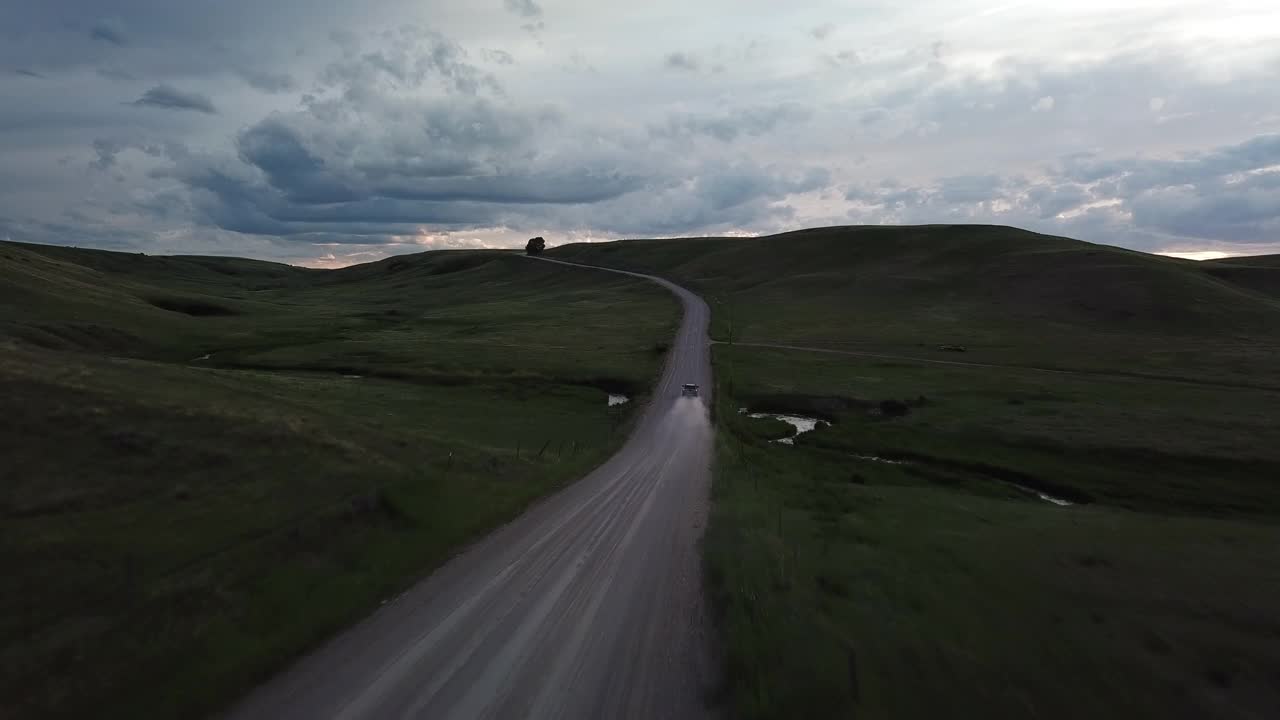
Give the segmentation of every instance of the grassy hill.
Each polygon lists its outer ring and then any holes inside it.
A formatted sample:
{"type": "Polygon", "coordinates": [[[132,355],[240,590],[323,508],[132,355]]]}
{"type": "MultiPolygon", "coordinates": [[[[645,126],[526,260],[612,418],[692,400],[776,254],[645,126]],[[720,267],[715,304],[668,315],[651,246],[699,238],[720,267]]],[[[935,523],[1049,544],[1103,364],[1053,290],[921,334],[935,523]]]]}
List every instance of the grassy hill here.
{"type": "MultiPolygon", "coordinates": [[[[556,375],[569,379],[643,388],[653,360],[642,346],[618,339],[601,308],[617,301],[616,289],[644,287],[636,282],[533,264],[511,253],[448,251],[401,257],[335,271],[318,271],[243,259],[156,257],[47,246],[3,244],[0,255],[0,337],[51,350],[87,350],[152,360],[187,362],[208,354],[205,365],[325,370],[346,369],[352,374],[464,378],[489,372],[525,377],[556,375]],[[497,344],[520,348],[524,357],[518,367],[505,358],[491,366],[489,354],[473,350],[497,344]],[[584,342],[597,352],[569,363],[562,349],[584,342]]],[[[661,303],[661,293],[647,293],[661,303]]]]}
{"type": "Polygon", "coordinates": [[[556,257],[658,273],[697,287],[713,304],[719,446],[712,520],[706,541],[709,584],[723,633],[730,693],[739,717],[1260,718],[1279,706],[1280,626],[1266,609],[1280,603],[1280,580],[1271,549],[1280,546],[1279,366],[1275,361],[1280,317],[1270,259],[1194,263],[1000,227],[939,227],[829,228],[764,237],[634,241],[556,248],[556,257]],[[812,416],[829,422],[788,445],[772,442],[776,426],[738,413],[740,408],[812,416]],[[965,346],[966,352],[939,351],[942,344],[965,346]]]}
{"type": "Polygon", "coordinates": [[[460,544],[511,517],[535,498],[580,476],[615,447],[628,412],[606,408],[606,390],[642,394],[654,378],[678,317],[678,304],[664,291],[644,281],[538,263],[504,252],[430,252],[337,271],[316,271],[242,259],[148,256],[0,242],[0,558],[0,703],[7,717],[189,717],[216,707],[323,636],[349,622],[443,560],[460,544]]]}
{"type": "Polygon", "coordinates": [[[563,259],[658,272],[696,287],[718,308],[714,333],[725,341],[789,344],[936,356],[939,344],[965,345],[967,361],[1123,372],[1139,364],[1145,372],[1280,386],[1280,369],[1272,360],[1280,319],[1280,301],[1253,282],[1237,282],[1214,266],[1000,227],[975,226],[869,227],[820,228],[764,237],[629,241],[556,247],[554,254],[563,259]]]}
{"type": "Polygon", "coordinates": [[[1280,267],[1280,255],[1273,254],[1269,255],[1248,256],[1227,258],[1209,261],[1205,264],[1212,266],[1229,266],[1240,265],[1260,267],[1280,267]]]}
{"type": "MultiPolygon", "coordinates": [[[[629,241],[555,248],[553,257],[662,274],[703,292],[713,307],[719,441],[712,523],[706,539],[708,582],[723,634],[730,697],[741,717],[1263,717],[1278,705],[1280,594],[1273,547],[1280,547],[1280,367],[1275,362],[1280,315],[1274,257],[1193,263],[999,227],[823,228],[768,237],[629,241]],[[778,421],[747,418],[738,409],[805,414],[830,423],[783,446],[778,421]]],[[[679,308],[663,291],[640,281],[537,263],[503,252],[435,252],[324,272],[240,259],[149,256],[0,243],[0,531],[0,703],[16,716],[186,717],[217,705],[440,561],[455,547],[590,467],[613,448],[626,417],[606,413],[605,390],[641,393],[658,368],[679,308]]]]}
{"type": "Polygon", "coordinates": [[[1202,263],[1204,271],[1213,276],[1234,284],[1274,297],[1280,298],[1280,255],[1230,258],[1202,263]]]}

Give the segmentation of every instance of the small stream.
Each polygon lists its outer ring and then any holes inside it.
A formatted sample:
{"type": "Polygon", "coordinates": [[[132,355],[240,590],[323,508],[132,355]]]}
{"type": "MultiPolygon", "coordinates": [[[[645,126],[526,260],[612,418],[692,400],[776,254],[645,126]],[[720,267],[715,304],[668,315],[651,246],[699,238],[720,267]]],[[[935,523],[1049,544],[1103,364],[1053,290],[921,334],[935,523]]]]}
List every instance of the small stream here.
{"type": "MultiPolygon", "coordinates": [[[[1046,502],[1062,507],[1067,507],[1075,504],[1070,501],[1050,495],[1041,491],[1008,480],[998,480],[1022,492],[1033,495],[1046,502]]],[[[876,456],[866,455],[854,455],[855,458],[867,461],[893,465],[905,465],[910,464],[906,461],[889,459],[876,456]]]]}
{"type": "MultiPolygon", "coordinates": [[[[771,418],[783,421],[795,428],[795,433],[791,436],[772,441],[782,444],[794,445],[795,439],[800,435],[831,423],[820,419],[796,415],[769,413],[750,413],[747,408],[740,408],[739,413],[755,419],[771,418]]],[[[1014,482],[999,480],[1023,492],[1035,496],[1044,501],[1060,507],[1073,506],[1072,502],[1014,482]]],[[[852,455],[854,459],[890,465],[909,465],[908,461],[891,459],[873,455],[852,455]]]]}
{"type": "Polygon", "coordinates": [[[739,413],[755,419],[773,418],[784,422],[795,428],[795,433],[788,437],[773,441],[781,444],[794,445],[795,438],[802,434],[812,431],[821,426],[829,425],[830,423],[824,420],[802,416],[785,414],[763,413],[749,413],[746,408],[740,408],[739,413]]]}
{"type": "Polygon", "coordinates": [[[855,458],[867,461],[891,465],[906,465],[907,461],[895,460],[872,455],[854,455],[855,458]]]}
{"type": "Polygon", "coordinates": [[[1037,490],[1013,483],[1010,483],[1015,487],[1024,492],[1035,495],[1040,499],[1058,506],[1065,507],[1075,504],[1070,501],[1052,496],[1037,490]]]}

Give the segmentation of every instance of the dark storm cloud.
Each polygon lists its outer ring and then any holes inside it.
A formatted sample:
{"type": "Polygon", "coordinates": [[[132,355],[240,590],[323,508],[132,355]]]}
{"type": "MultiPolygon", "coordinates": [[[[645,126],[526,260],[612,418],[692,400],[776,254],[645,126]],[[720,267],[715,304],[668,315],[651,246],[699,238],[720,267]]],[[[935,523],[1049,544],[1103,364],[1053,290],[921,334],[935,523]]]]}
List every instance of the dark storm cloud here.
{"type": "Polygon", "coordinates": [[[453,103],[420,108],[425,127],[409,128],[410,135],[369,139],[365,146],[353,135],[314,130],[310,136],[281,118],[266,119],[242,133],[237,143],[242,160],[262,172],[271,187],[290,203],[302,205],[353,203],[360,213],[368,212],[358,204],[374,198],[442,203],[458,201],[510,204],[537,203],[590,203],[613,197],[638,188],[638,178],[610,170],[595,171],[566,162],[563,167],[509,166],[497,172],[504,163],[503,153],[527,149],[524,139],[537,130],[537,120],[497,109],[483,102],[464,109],[453,103]]]}
{"type": "Polygon", "coordinates": [[[927,206],[935,195],[931,188],[923,187],[903,187],[891,182],[886,182],[877,187],[855,186],[847,188],[844,194],[846,200],[881,209],[890,213],[927,206]]]}
{"type": "Polygon", "coordinates": [[[95,158],[89,162],[89,167],[103,172],[115,167],[118,155],[127,150],[133,150],[153,158],[165,158],[172,159],[184,156],[188,150],[180,144],[171,142],[163,143],[142,142],[135,140],[116,138],[95,138],[92,143],[95,158]]]}
{"type": "Polygon", "coordinates": [[[169,2],[158,0],[68,0],[5,2],[0,28],[0,66],[19,65],[51,76],[66,71],[108,69],[113,73],[181,86],[196,77],[225,74],[241,67],[283,70],[278,65],[299,59],[297,50],[305,46],[312,53],[320,53],[323,35],[329,28],[356,26],[351,20],[362,17],[387,0],[372,0],[366,3],[340,3],[335,0],[210,0],[169,2]]]}
{"type": "Polygon", "coordinates": [[[824,63],[829,67],[833,69],[838,69],[849,68],[857,65],[861,62],[861,58],[857,52],[852,50],[845,50],[832,54],[825,54],[821,56],[824,63]]]}
{"type": "Polygon", "coordinates": [[[1280,229],[1280,134],[1259,136],[1244,142],[1174,159],[1152,160],[1140,158],[1123,159],[1112,163],[1113,175],[1103,178],[1129,211],[1136,226],[1168,233],[1232,242],[1256,242],[1273,238],[1280,229]]]}
{"type": "Polygon", "coordinates": [[[981,176],[958,176],[941,178],[938,182],[938,197],[944,202],[961,204],[981,202],[993,199],[999,195],[998,190],[1003,184],[1002,179],[995,175],[985,175],[981,176]]]}
{"type": "Polygon", "coordinates": [[[320,204],[347,202],[357,199],[360,195],[339,173],[328,167],[326,162],[306,147],[302,138],[291,128],[275,118],[263,121],[242,133],[237,144],[242,160],[262,171],[273,188],[281,192],[288,201],[301,203],[320,204]]]}
{"type": "Polygon", "coordinates": [[[773,167],[762,168],[750,163],[742,163],[721,168],[708,168],[708,172],[697,179],[694,184],[695,193],[707,199],[712,209],[721,210],[738,206],[762,198],[776,198],[791,194],[808,192],[826,187],[830,180],[829,172],[823,168],[814,168],[797,175],[791,175],[781,168],[773,167]]]}
{"type": "Polygon", "coordinates": [[[1027,202],[1035,208],[1038,218],[1047,219],[1055,217],[1062,213],[1079,207],[1091,201],[1093,195],[1081,185],[1065,184],[1063,185],[1038,185],[1027,190],[1027,202]]]}
{"type": "Polygon", "coordinates": [[[1188,155],[1172,160],[1151,160],[1135,159],[1119,162],[1123,175],[1121,180],[1123,192],[1135,193],[1154,188],[1202,183],[1205,179],[1218,178],[1280,165],[1280,134],[1258,136],[1236,145],[1217,148],[1207,152],[1188,155]]]}
{"type": "Polygon", "coordinates": [[[297,89],[298,84],[293,76],[285,72],[273,72],[265,70],[241,69],[237,72],[247,84],[256,89],[268,93],[288,93],[297,89]]]}
{"type": "Polygon", "coordinates": [[[496,49],[486,49],[482,51],[482,57],[487,61],[502,65],[512,65],[515,61],[513,55],[507,51],[496,49]]]}
{"type": "MultiPolygon", "coordinates": [[[[291,238],[304,254],[308,243],[324,241],[376,246],[424,231],[500,227],[646,234],[777,226],[796,217],[786,198],[830,179],[826,169],[685,153],[680,138],[705,137],[717,142],[760,137],[787,123],[806,122],[809,112],[794,102],[673,114],[670,137],[652,141],[647,129],[663,115],[645,114],[628,123],[600,122],[571,102],[510,101],[490,69],[515,64],[506,50],[473,50],[478,68],[462,44],[432,28],[398,26],[390,31],[317,31],[312,45],[279,41],[270,31],[290,16],[288,0],[242,34],[219,32],[220,15],[193,10],[194,19],[142,0],[123,0],[116,9],[127,21],[127,44],[92,39],[82,23],[60,55],[0,49],[0,61],[18,67],[12,58],[40,57],[32,72],[50,69],[104,99],[78,105],[56,100],[0,111],[0,126],[38,127],[55,117],[63,136],[80,138],[67,155],[103,193],[101,201],[80,202],[81,216],[30,222],[12,216],[17,204],[0,204],[5,226],[29,239],[103,237],[102,242],[116,242],[104,226],[131,227],[135,245],[153,250],[179,235],[227,248],[260,246],[261,238],[291,238]],[[105,70],[121,84],[132,76],[151,80],[134,106],[227,115],[200,124],[197,131],[177,113],[123,113],[112,85],[90,75],[105,70]],[[297,104],[251,91],[275,95],[306,90],[297,104]],[[218,103],[200,93],[218,87],[218,103]],[[79,233],[62,226],[82,222],[79,233]]],[[[535,4],[517,3],[512,11],[533,21],[541,14],[535,4]]],[[[248,2],[229,0],[225,12],[244,18],[248,2]]],[[[559,69],[564,57],[549,60],[559,69]]]]}
{"type": "MultiPolygon", "coordinates": [[[[1158,247],[1176,238],[1194,238],[1231,243],[1271,243],[1280,231],[1280,135],[1263,135],[1235,144],[1169,158],[1124,157],[1103,159],[1093,155],[1074,154],[1066,156],[1044,177],[1037,179],[994,175],[949,177],[916,187],[891,184],[851,186],[844,197],[900,222],[965,221],[1007,223],[1060,234],[1085,233],[1089,239],[1126,244],[1133,247],[1158,247]]],[[[850,216],[862,216],[866,209],[854,209],[850,216]]]]}
{"type": "Polygon", "coordinates": [[[525,18],[534,19],[540,18],[543,13],[542,8],[533,0],[503,0],[504,7],[509,11],[525,18]]]}
{"type": "MultiPolygon", "coordinates": [[[[1045,179],[1017,188],[1017,183],[1007,181],[1005,197],[1014,197],[1014,210],[1043,221],[1065,214],[1088,216],[1094,231],[1132,238],[1134,232],[1148,232],[1150,238],[1189,237],[1226,242],[1258,243],[1273,240],[1280,227],[1280,135],[1261,135],[1243,142],[1169,158],[1126,157],[1103,158],[1090,154],[1067,155],[1045,179]],[[1098,224],[1106,217],[1110,225],[1098,224]]],[[[1060,229],[1080,226],[1080,222],[1070,217],[1059,218],[1060,229]]]]}
{"type": "Polygon", "coordinates": [[[96,68],[94,71],[99,77],[110,80],[117,81],[133,81],[137,79],[134,75],[126,71],[116,68],[105,67],[103,68],[96,68]]]}
{"type": "MultiPolygon", "coordinates": [[[[824,168],[797,169],[748,161],[691,161],[676,152],[650,146],[650,157],[639,163],[633,153],[645,145],[643,139],[572,124],[561,113],[545,108],[518,108],[483,100],[412,100],[375,94],[365,98],[357,115],[344,104],[317,102],[298,112],[273,115],[243,130],[236,139],[237,157],[185,156],[157,175],[178,180],[191,190],[194,206],[205,221],[223,229],[258,235],[300,236],[326,232],[378,243],[378,237],[411,233],[423,226],[475,227],[480,226],[593,227],[614,233],[644,228],[684,232],[698,227],[787,217],[794,211],[778,202],[789,195],[819,189],[831,181],[824,168]]],[[[792,110],[744,115],[753,131],[768,127],[792,110]]]]}
{"type": "Polygon", "coordinates": [[[829,172],[824,168],[794,169],[776,165],[766,165],[744,158],[734,162],[706,162],[693,169],[685,179],[672,178],[664,182],[658,181],[644,192],[631,193],[594,206],[573,206],[556,218],[556,224],[567,222],[571,226],[601,226],[617,234],[637,236],[702,232],[719,232],[744,227],[753,227],[765,230],[778,230],[795,221],[795,208],[784,201],[790,194],[810,192],[830,183],[829,172]]]}
{"type": "Polygon", "coordinates": [[[184,165],[175,176],[216,202],[205,207],[220,226],[247,232],[278,234],[317,230],[317,224],[365,224],[384,229],[402,223],[472,223],[493,220],[500,204],[593,202],[634,188],[633,180],[614,174],[593,174],[566,160],[564,167],[510,166],[507,154],[519,154],[533,147],[533,136],[554,117],[541,112],[516,113],[483,101],[368,104],[362,111],[386,113],[382,133],[366,135],[360,121],[330,106],[317,106],[305,112],[268,118],[242,131],[236,142],[242,167],[205,159],[184,165]]]}
{"type": "MultiPolygon", "coordinates": [[[[764,18],[720,13],[672,0],[631,5],[625,24],[605,8],[584,5],[543,29],[539,0],[452,4],[430,0],[220,0],[216,2],[62,0],[9,4],[0,33],[0,131],[0,215],[11,232],[130,238],[149,250],[204,243],[228,252],[300,253],[317,240],[373,246],[423,232],[503,233],[498,228],[646,235],[785,228],[848,215],[853,222],[1000,222],[1138,247],[1165,247],[1171,238],[1243,243],[1275,238],[1280,159],[1275,137],[1280,101],[1272,89],[1280,55],[1263,19],[1240,42],[1195,40],[1130,19],[1046,3],[953,24],[937,3],[855,4],[836,14],[793,3],[764,18]],[[202,113],[142,112],[129,101],[150,87],[135,105],[202,113]],[[945,46],[928,29],[946,27],[945,46]],[[1065,19],[1073,33],[1051,30],[1065,19]]],[[[1176,9],[1167,17],[1192,28],[1203,15],[1176,9]]]]}
{"type": "Polygon", "coordinates": [[[890,112],[883,108],[872,108],[864,112],[859,116],[858,121],[862,126],[867,127],[882,123],[890,117],[890,112]]]}
{"type": "Polygon", "coordinates": [[[758,136],[771,132],[780,126],[799,124],[813,116],[810,110],[796,103],[787,103],[774,106],[749,107],[715,115],[701,115],[689,113],[675,114],[669,116],[665,125],[653,125],[649,130],[651,136],[658,138],[673,138],[703,135],[728,143],[743,135],[758,136]]]}
{"type": "Polygon", "coordinates": [[[123,28],[119,22],[111,20],[103,20],[93,24],[89,30],[89,34],[92,39],[105,42],[117,46],[123,46],[127,44],[127,40],[123,28]]]}
{"type": "Polygon", "coordinates": [[[391,182],[373,189],[375,193],[383,197],[434,202],[469,201],[508,204],[567,204],[600,202],[640,188],[643,182],[641,178],[616,172],[598,173],[567,168],[562,171],[524,174],[501,177],[476,177],[420,178],[410,182],[391,182]]]}
{"type": "Polygon", "coordinates": [[[701,66],[701,62],[695,55],[685,52],[673,52],[666,55],[664,59],[664,66],[670,69],[695,72],[699,70],[701,66]]]}
{"type": "Polygon", "coordinates": [[[92,145],[97,158],[89,164],[95,169],[104,171],[109,169],[115,164],[117,155],[126,145],[121,142],[101,138],[93,140],[92,145]]]}
{"type": "Polygon", "coordinates": [[[468,61],[468,53],[462,46],[436,32],[414,26],[405,26],[395,30],[378,33],[367,39],[376,49],[361,53],[362,38],[355,36],[343,37],[344,57],[327,65],[321,72],[320,81],[324,86],[343,90],[349,98],[357,98],[376,89],[417,89],[432,85],[451,92],[474,95],[484,90],[501,94],[502,88],[495,76],[482,70],[468,61]]]}
{"type": "Polygon", "coordinates": [[[171,85],[161,84],[149,89],[139,98],[131,103],[137,106],[153,107],[172,110],[187,110],[210,114],[216,114],[217,110],[213,103],[208,97],[198,93],[179,90],[171,85]]]}
{"type": "Polygon", "coordinates": [[[137,234],[126,229],[112,227],[107,223],[79,220],[68,222],[55,221],[45,222],[16,221],[0,217],[0,240],[51,242],[57,240],[54,244],[89,247],[127,251],[136,248],[137,234]]]}
{"type": "Polygon", "coordinates": [[[1274,178],[1249,178],[1225,188],[1214,183],[1188,186],[1169,186],[1144,192],[1126,203],[1135,225],[1168,233],[1231,242],[1256,242],[1273,239],[1280,231],[1280,188],[1275,187],[1274,178]]]}

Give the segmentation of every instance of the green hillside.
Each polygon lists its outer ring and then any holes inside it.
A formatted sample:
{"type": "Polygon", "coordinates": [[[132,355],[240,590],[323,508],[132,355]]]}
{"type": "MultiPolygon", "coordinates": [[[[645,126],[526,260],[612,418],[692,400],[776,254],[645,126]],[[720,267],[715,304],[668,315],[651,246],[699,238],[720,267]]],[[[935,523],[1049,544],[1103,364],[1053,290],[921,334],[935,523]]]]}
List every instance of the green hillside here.
{"type": "Polygon", "coordinates": [[[628,341],[611,331],[606,307],[621,299],[645,296],[674,313],[676,305],[633,280],[569,271],[501,252],[440,252],[406,256],[335,271],[316,271],[244,259],[145,256],[48,246],[2,244],[0,256],[0,337],[43,349],[99,351],[134,358],[186,362],[210,353],[205,365],[352,370],[351,374],[432,376],[470,376],[492,371],[508,375],[551,375],[632,385],[650,371],[652,341],[628,341]],[[523,357],[518,367],[503,357],[491,364],[489,353],[473,351],[497,344],[521,348],[523,357]],[[580,342],[598,351],[569,363],[563,350],[580,342]]]}
{"type": "MultiPolygon", "coordinates": [[[[740,717],[1261,717],[1278,704],[1275,608],[1280,592],[1272,548],[1280,545],[1279,296],[1274,257],[1194,263],[1000,227],[825,228],[766,237],[627,241],[555,248],[553,257],[665,275],[705,294],[712,307],[718,443],[712,522],[706,537],[707,582],[722,632],[728,696],[740,717]],[[781,423],[740,415],[739,409],[807,415],[829,422],[783,446],[781,423]]],[[[667,293],[642,281],[533,262],[506,252],[431,252],[325,272],[242,259],[163,257],[0,243],[0,267],[0,558],[11,569],[0,588],[0,704],[19,717],[185,717],[210,709],[439,562],[454,548],[594,465],[616,445],[627,416],[606,410],[605,390],[641,395],[659,366],[679,309],[667,293]]]]}
{"type": "Polygon", "coordinates": [[[323,636],[348,623],[449,556],[458,545],[508,519],[537,497],[581,476],[616,447],[630,406],[608,411],[606,390],[642,394],[651,383],[678,318],[678,305],[665,291],[644,281],[538,263],[508,253],[430,252],[337,271],[316,271],[242,259],[149,256],[0,242],[0,549],[0,704],[6,717],[191,717],[216,707],[323,636]]]}
{"type": "Polygon", "coordinates": [[[1146,372],[1248,383],[1264,382],[1280,388],[1280,370],[1271,359],[1280,325],[1280,300],[1201,264],[1003,227],[977,226],[867,227],[822,228],[762,237],[630,241],[557,247],[553,253],[563,259],[658,272],[700,289],[717,308],[716,338],[738,342],[775,343],[936,356],[937,345],[965,345],[966,361],[1123,371],[1140,364],[1146,372]]]}
{"type": "Polygon", "coordinates": [[[1279,311],[1272,258],[1195,263],[999,227],[826,228],[765,237],[630,241],[556,248],[558,258],[655,272],[700,289],[713,305],[719,442],[712,520],[706,540],[708,581],[722,631],[729,693],[738,717],[999,718],[1263,717],[1280,704],[1277,688],[1279,624],[1264,610],[1280,603],[1280,581],[1272,549],[1280,546],[1279,311]],[[829,423],[783,446],[775,422],[743,416],[741,409],[816,417],[829,423]]]}
{"type": "Polygon", "coordinates": [[[1280,267],[1280,255],[1274,254],[1270,255],[1246,256],[1227,258],[1209,261],[1205,261],[1205,264],[1211,266],[1224,266],[1239,265],[1269,267],[1280,267]]]}
{"type": "Polygon", "coordinates": [[[1274,297],[1280,298],[1280,255],[1229,258],[1215,261],[1208,261],[1203,263],[1204,272],[1228,282],[1274,297]]]}

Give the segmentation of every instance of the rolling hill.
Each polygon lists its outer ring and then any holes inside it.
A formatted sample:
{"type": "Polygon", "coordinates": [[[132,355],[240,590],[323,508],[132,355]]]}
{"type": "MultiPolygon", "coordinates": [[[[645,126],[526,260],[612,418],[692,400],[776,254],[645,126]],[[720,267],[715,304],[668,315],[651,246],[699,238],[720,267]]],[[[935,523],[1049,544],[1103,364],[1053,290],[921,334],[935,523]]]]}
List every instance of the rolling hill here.
{"type": "Polygon", "coordinates": [[[1274,297],[1280,298],[1280,255],[1267,255],[1263,256],[1241,257],[1203,262],[1204,272],[1228,282],[1274,297]]]}
{"type": "Polygon", "coordinates": [[[1280,703],[1275,683],[1280,625],[1265,612],[1280,596],[1273,549],[1280,540],[1280,426],[1275,421],[1280,387],[1273,257],[1196,263],[999,227],[824,228],[764,237],[629,241],[556,247],[553,257],[662,274],[704,292],[714,311],[718,449],[712,515],[705,540],[708,589],[720,623],[727,668],[726,691],[737,717],[1002,718],[1259,717],[1280,703]],[[784,446],[776,421],[754,417],[762,412],[807,416],[826,421],[784,446]]]}
{"type": "Polygon", "coordinates": [[[1280,375],[1270,358],[1280,326],[1280,302],[1268,289],[1269,270],[1256,270],[1247,277],[1232,266],[1186,261],[1003,227],[981,226],[824,227],[756,238],[707,238],[566,245],[553,250],[554,257],[665,274],[703,292],[718,310],[714,331],[719,339],[739,341],[902,352],[931,352],[940,344],[966,345],[970,360],[1063,368],[1125,371],[1140,364],[1149,372],[1280,385],[1280,375]]]}
{"type": "Polygon", "coordinates": [[[430,252],[338,271],[316,271],[236,258],[162,257],[0,242],[0,563],[0,704],[6,717],[188,717],[202,715],[447,558],[458,545],[511,518],[531,501],[582,475],[615,447],[630,406],[608,409],[606,391],[643,393],[657,372],[679,308],[665,291],[644,281],[532,262],[507,252],[430,252]]]}
{"type": "MultiPolygon", "coordinates": [[[[713,308],[719,449],[706,578],[727,648],[727,695],[743,718],[844,712],[872,717],[932,717],[969,706],[991,716],[1023,717],[1027,692],[1043,717],[1219,716],[1263,706],[1274,698],[1275,568],[1280,432],[1274,421],[1280,303],[1276,256],[1194,263],[998,226],[828,227],[766,237],[642,240],[562,246],[551,257],[665,275],[703,293],[713,308]],[[741,408],[820,413],[831,422],[785,446],[741,408]],[[1069,507],[1041,501],[1040,490],[1076,501],[1069,507]]],[[[430,252],[324,272],[244,259],[142,255],[0,242],[0,563],[0,703],[19,717],[187,717],[207,711],[437,563],[457,546],[582,472],[611,450],[625,417],[603,407],[604,390],[641,393],[659,365],[676,317],[672,298],[643,282],[528,261],[509,252],[430,252]]]]}

